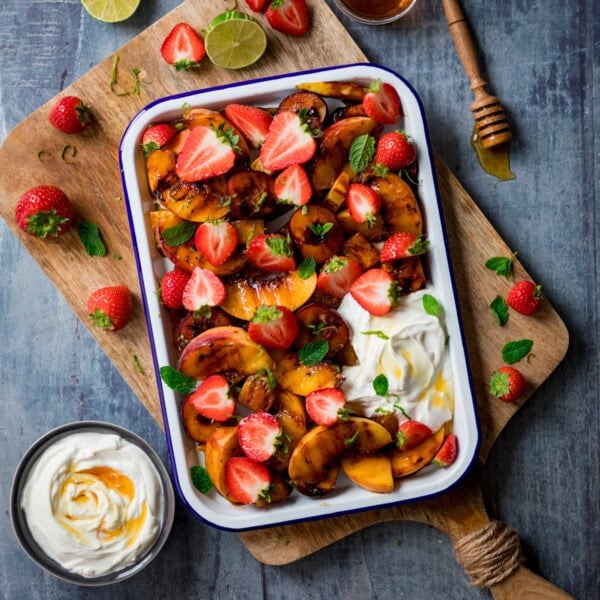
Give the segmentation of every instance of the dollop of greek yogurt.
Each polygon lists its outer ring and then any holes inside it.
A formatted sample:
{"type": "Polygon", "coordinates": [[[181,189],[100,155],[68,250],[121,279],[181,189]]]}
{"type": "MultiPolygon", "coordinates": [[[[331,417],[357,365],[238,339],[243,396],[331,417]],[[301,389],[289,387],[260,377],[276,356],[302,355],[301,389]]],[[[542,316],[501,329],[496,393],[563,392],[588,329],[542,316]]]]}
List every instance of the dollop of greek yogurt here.
{"type": "Polygon", "coordinates": [[[28,527],[35,541],[47,555],[67,570],[85,577],[100,576],[133,564],[150,546],[159,535],[161,523],[161,482],[157,471],[150,459],[142,449],[118,435],[98,432],[81,432],[65,436],[44,450],[30,470],[23,490],[21,503],[28,527]]]}
{"type": "Polygon", "coordinates": [[[438,317],[428,314],[423,307],[423,290],[403,297],[397,307],[384,316],[374,316],[360,306],[349,293],[337,309],[348,325],[351,333],[350,341],[358,358],[358,365],[343,367],[345,379],[343,386],[349,408],[364,416],[373,417],[383,413],[396,413],[400,423],[408,418],[424,423],[434,432],[453,417],[454,405],[454,389],[445,328],[438,317]],[[374,387],[374,378],[379,375],[385,376],[388,388],[384,395],[378,395],[374,387]]]}

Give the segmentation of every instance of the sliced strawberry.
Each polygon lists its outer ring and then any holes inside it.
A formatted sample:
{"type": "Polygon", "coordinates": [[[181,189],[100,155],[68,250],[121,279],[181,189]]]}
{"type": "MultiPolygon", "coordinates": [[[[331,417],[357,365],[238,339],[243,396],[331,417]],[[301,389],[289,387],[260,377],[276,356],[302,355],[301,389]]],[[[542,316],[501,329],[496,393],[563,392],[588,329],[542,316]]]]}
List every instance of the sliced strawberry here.
{"type": "Polygon", "coordinates": [[[164,275],[161,281],[160,292],[160,298],[163,304],[169,308],[176,310],[183,308],[183,292],[190,278],[189,272],[176,268],[164,275]]]}
{"type": "Polygon", "coordinates": [[[267,4],[268,0],[245,0],[249,8],[255,12],[263,12],[267,4]]]}
{"type": "Polygon", "coordinates": [[[392,85],[377,80],[368,87],[362,102],[364,111],[367,116],[381,124],[395,124],[398,120],[401,114],[401,102],[398,93],[392,85]]]}
{"type": "Polygon", "coordinates": [[[440,449],[432,461],[432,464],[440,468],[444,468],[450,466],[456,459],[458,452],[458,443],[456,435],[454,433],[450,433],[445,439],[440,449]]]}
{"type": "Polygon", "coordinates": [[[359,183],[351,183],[348,188],[346,198],[346,202],[351,218],[358,223],[365,223],[367,227],[372,226],[381,208],[381,199],[379,195],[373,188],[368,185],[359,183]]]}
{"type": "Polygon", "coordinates": [[[306,0],[273,0],[267,9],[266,16],[268,23],[275,29],[287,35],[296,36],[302,36],[308,31],[309,23],[306,0]]]}
{"type": "Polygon", "coordinates": [[[236,141],[231,129],[220,128],[216,130],[205,126],[197,126],[191,130],[184,143],[176,163],[176,173],[179,178],[185,181],[201,181],[227,173],[233,167],[236,157],[236,141]]]}
{"type": "Polygon", "coordinates": [[[295,269],[296,265],[291,246],[291,242],[289,238],[279,234],[260,234],[252,239],[246,251],[246,256],[255,266],[264,271],[271,272],[291,271],[295,269]]]}
{"type": "Polygon", "coordinates": [[[355,300],[366,310],[372,315],[381,316],[389,312],[393,307],[397,305],[399,296],[399,288],[397,283],[388,272],[378,268],[372,268],[365,272],[353,282],[350,288],[350,292],[355,300]]]}
{"type": "Polygon", "coordinates": [[[406,168],[414,162],[417,156],[416,147],[408,141],[408,137],[405,132],[396,131],[392,131],[381,136],[377,143],[377,147],[375,155],[375,160],[376,164],[381,165],[390,170],[395,171],[406,168]]]}
{"type": "Polygon", "coordinates": [[[433,433],[429,427],[419,421],[411,420],[406,420],[399,425],[399,429],[397,433],[397,439],[396,444],[399,448],[407,450],[416,446],[430,437],[433,433]]]}
{"type": "Polygon", "coordinates": [[[313,194],[311,184],[308,176],[304,168],[300,164],[295,164],[289,166],[277,176],[274,182],[274,192],[279,201],[297,206],[303,206],[309,202],[313,194]]]}
{"type": "Polygon", "coordinates": [[[396,260],[418,255],[423,254],[428,250],[429,242],[422,236],[407,232],[398,232],[391,235],[384,243],[380,252],[380,258],[381,262],[390,262],[396,260]]]}
{"type": "Polygon", "coordinates": [[[275,116],[260,151],[260,159],[264,167],[270,171],[280,171],[293,164],[303,164],[312,158],[316,151],[316,142],[306,120],[306,115],[302,112],[282,111],[275,116]]]}
{"type": "Polygon", "coordinates": [[[177,71],[187,70],[198,65],[205,55],[205,47],[204,42],[195,29],[186,23],[180,23],[175,25],[162,43],[160,51],[162,56],[166,62],[174,66],[177,71]]]}
{"type": "Polygon", "coordinates": [[[153,151],[159,149],[173,138],[177,133],[177,129],[168,123],[160,123],[158,124],[152,125],[145,130],[143,135],[141,144],[145,156],[149,156],[153,151]]]}
{"type": "Polygon", "coordinates": [[[224,284],[217,275],[210,270],[199,267],[195,267],[183,292],[182,301],[184,308],[189,311],[193,312],[207,306],[211,307],[219,304],[225,299],[226,291],[224,284]]]}
{"type": "Polygon", "coordinates": [[[225,465],[225,485],[230,496],[242,504],[251,504],[264,499],[268,500],[271,487],[271,474],[268,468],[260,462],[257,462],[246,457],[231,457],[225,465]]]}
{"type": "Polygon", "coordinates": [[[195,391],[190,394],[189,400],[199,414],[209,419],[220,422],[224,422],[233,416],[236,406],[234,398],[230,395],[230,387],[228,382],[222,375],[216,374],[210,376],[203,381],[195,391]]]}
{"type": "Polygon", "coordinates": [[[298,333],[298,323],[294,313],[284,306],[269,306],[263,305],[256,308],[254,315],[248,325],[248,333],[251,339],[256,342],[269,349],[286,349],[290,347],[294,341],[298,333]]]}
{"type": "Polygon", "coordinates": [[[280,422],[275,415],[265,412],[257,412],[249,415],[240,420],[237,427],[238,431],[238,438],[240,446],[247,457],[258,462],[264,462],[272,458],[281,445],[282,437],[282,432],[280,422]]]}
{"type": "Polygon", "coordinates": [[[313,421],[319,425],[329,426],[335,424],[338,420],[342,420],[348,417],[349,411],[345,409],[346,398],[343,392],[336,388],[322,388],[314,391],[308,394],[305,401],[306,409],[308,414],[313,421]]]}
{"type": "Polygon", "coordinates": [[[263,144],[273,119],[272,115],[264,109],[248,105],[238,104],[233,103],[226,106],[224,110],[226,118],[243,134],[246,139],[253,147],[258,148],[263,144]]]}
{"type": "Polygon", "coordinates": [[[194,239],[194,243],[196,247],[208,261],[212,265],[216,267],[220,266],[228,260],[234,252],[238,243],[238,236],[237,231],[233,225],[227,221],[207,221],[200,224],[196,230],[194,239]]]}
{"type": "Polygon", "coordinates": [[[333,256],[323,266],[318,276],[317,285],[319,291],[339,299],[343,298],[346,293],[350,291],[351,284],[362,274],[363,270],[360,264],[352,258],[344,256],[333,256]]]}

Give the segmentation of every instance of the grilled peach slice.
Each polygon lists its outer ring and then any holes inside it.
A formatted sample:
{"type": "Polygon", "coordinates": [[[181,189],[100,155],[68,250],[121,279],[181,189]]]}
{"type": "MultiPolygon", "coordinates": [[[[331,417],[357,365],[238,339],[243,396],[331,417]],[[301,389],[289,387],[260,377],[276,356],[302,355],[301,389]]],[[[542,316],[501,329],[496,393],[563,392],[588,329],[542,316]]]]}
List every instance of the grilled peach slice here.
{"type": "Polygon", "coordinates": [[[232,419],[226,423],[215,422],[200,415],[196,409],[189,397],[182,403],[181,411],[184,427],[189,437],[196,442],[203,445],[216,430],[228,424],[233,426],[236,422],[232,419]]]}
{"type": "Polygon", "coordinates": [[[376,247],[371,244],[367,237],[360,233],[356,233],[347,238],[342,249],[342,254],[350,257],[357,261],[365,271],[379,262],[379,252],[376,247]]]}
{"type": "Polygon", "coordinates": [[[299,324],[299,331],[295,342],[296,346],[300,348],[312,341],[321,340],[328,341],[329,349],[326,358],[332,358],[349,342],[350,334],[349,329],[346,323],[339,313],[333,309],[316,302],[312,302],[302,307],[295,313],[299,324]]]}
{"type": "Polygon", "coordinates": [[[227,197],[230,203],[231,215],[236,218],[251,218],[264,217],[283,212],[287,208],[277,204],[275,195],[273,178],[264,173],[253,171],[241,171],[232,175],[227,182],[227,197]]]}
{"type": "Polygon", "coordinates": [[[336,484],[340,469],[339,463],[337,463],[332,467],[331,467],[323,479],[317,482],[295,481],[294,485],[297,490],[304,495],[311,497],[321,497],[330,494],[334,489],[336,484]]]}
{"type": "Polygon", "coordinates": [[[352,218],[348,209],[342,209],[337,214],[338,220],[347,237],[359,233],[368,239],[374,241],[381,240],[384,236],[385,225],[383,217],[381,214],[375,215],[373,221],[368,224],[364,223],[359,223],[352,218]]]}
{"type": "Polygon", "coordinates": [[[199,313],[187,312],[174,324],[173,335],[174,348],[179,353],[184,349],[191,340],[204,331],[214,327],[220,326],[231,325],[231,318],[225,313],[217,307],[213,307],[208,311],[199,313]]]}
{"type": "Polygon", "coordinates": [[[296,85],[296,88],[300,90],[309,91],[322,96],[340,99],[351,102],[361,102],[366,92],[365,85],[356,82],[348,81],[334,81],[330,82],[306,82],[296,85]]]}
{"type": "Polygon", "coordinates": [[[441,427],[439,430],[420,444],[407,450],[395,448],[390,452],[392,474],[394,478],[404,477],[413,473],[428,465],[437,453],[443,442],[445,435],[445,428],[441,427]]]}
{"type": "Polygon", "coordinates": [[[354,177],[355,174],[349,163],[345,164],[330,188],[323,200],[323,206],[337,212],[341,208],[345,201],[349,185],[354,177]]]}
{"type": "Polygon", "coordinates": [[[168,187],[174,184],[178,179],[175,172],[176,156],[174,152],[170,150],[158,149],[151,153],[146,162],[146,167],[147,175],[150,191],[153,193],[162,187],[168,187]]]}
{"type": "Polygon", "coordinates": [[[370,455],[344,456],[341,460],[341,467],[343,471],[349,479],[359,486],[369,491],[380,493],[391,493],[394,488],[394,481],[392,474],[391,459],[385,454],[377,453],[370,455]]]}
{"type": "Polygon", "coordinates": [[[239,503],[229,495],[225,478],[225,465],[230,458],[243,455],[238,439],[236,426],[224,426],[220,425],[212,434],[208,439],[204,448],[205,458],[205,467],[210,478],[219,493],[233,503],[239,503]]]}
{"type": "Polygon", "coordinates": [[[238,402],[253,411],[269,411],[276,398],[274,387],[269,379],[269,374],[265,371],[250,375],[244,380],[238,395],[238,402]]]}
{"type": "Polygon", "coordinates": [[[375,121],[367,117],[357,116],[341,120],[331,125],[325,130],[314,160],[312,176],[311,180],[313,189],[317,192],[331,188],[348,160],[349,149],[354,139],[359,136],[365,134],[377,135],[382,127],[375,121]]]}
{"type": "Polygon", "coordinates": [[[336,367],[326,362],[319,362],[313,365],[306,365],[300,362],[295,353],[288,353],[281,356],[276,365],[275,376],[280,387],[284,390],[302,396],[306,396],[313,391],[324,388],[339,387],[343,381],[343,377],[336,367]]]}
{"type": "Polygon", "coordinates": [[[291,485],[286,481],[282,474],[276,471],[271,471],[271,479],[268,496],[264,498],[260,498],[256,500],[255,505],[258,507],[266,507],[272,505],[273,503],[285,501],[290,496],[292,489],[291,485]]]}
{"type": "Polygon", "coordinates": [[[397,175],[390,172],[384,177],[377,177],[372,180],[371,185],[380,195],[382,203],[382,213],[388,234],[404,231],[420,235],[422,231],[423,224],[421,212],[416,198],[410,186],[397,175]]]}
{"type": "Polygon", "coordinates": [[[323,264],[332,256],[339,252],[344,240],[344,233],[334,212],[320,205],[308,205],[296,210],[292,215],[289,221],[289,233],[304,258],[313,257],[317,264],[323,264]]]}
{"type": "Polygon", "coordinates": [[[397,281],[401,289],[408,293],[416,291],[424,287],[426,282],[422,261],[420,256],[415,256],[388,263],[384,263],[381,268],[389,272],[395,281],[397,281]]]}
{"type": "Polygon", "coordinates": [[[299,481],[302,485],[321,482],[345,453],[358,454],[371,454],[391,443],[392,437],[386,428],[369,419],[361,417],[351,417],[347,420],[338,422],[331,426],[325,426],[319,425],[308,431],[298,444],[291,455],[288,470],[290,479],[294,485],[299,481]]]}
{"type": "Polygon", "coordinates": [[[209,219],[218,219],[227,215],[230,211],[226,187],[225,179],[220,176],[209,181],[203,182],[194,182],[178,181],[167,188],[161,188],[161,196],[166,208],[181,218],[192,222],[203,222],[209,219]]]}
{"type": "Polygon", "coordinates": [[[225,283],[227,294],[225,299],[220,305],[223,310],[234,317],[247,321],[252,318],[257,307],[264,305],[280,305],[294,311],[305,303],[312,295],[316,287],[317,277],[315,273],[304,279],[299,275],[298,271],[276,273],[262,273],[254,275],[250,275],[225,283]]]}
{"type": "Polygon", "coordinates": [[[280,390],[277,395],[278,403],[278,407],[276,415],[281,425],[290,452],[290,454],[306,432],[307,428],[307,416],[303,400],[300,396],[284,390],[280,390]]]}
{"type": "Polygon", "coordinates": [[[232,382],[238,382],[245,377],[266,369],[274,370],[275,366],[273,360],[262,346],[252,341],[245,330],[239,327],[231,326],[223,326],[209,329],[190,341],[181,354],[178,365],[179,370],[185,375],[201,380],[215,373],[221,373],[232,382]]]}
{"type": "Polygon", "coordinates": [[[313,129],[321,129],[328,115],[328,107],[325,101],[319,95],[306,91],[300,91],[289,95],[282,100],[278,107],[277,112],[290,111],[298,113],[302,110],[306,111],[308,122],[313,129]]]}

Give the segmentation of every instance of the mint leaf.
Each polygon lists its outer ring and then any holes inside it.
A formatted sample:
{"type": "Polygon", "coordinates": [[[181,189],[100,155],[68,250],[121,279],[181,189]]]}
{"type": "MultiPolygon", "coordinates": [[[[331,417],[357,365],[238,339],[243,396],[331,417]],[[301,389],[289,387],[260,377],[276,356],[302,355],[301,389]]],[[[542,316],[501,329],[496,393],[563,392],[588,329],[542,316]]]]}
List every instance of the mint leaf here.
{"type": "Polygon", "coordinates": [[[389,388],[389,383],[387,377],[383,374],[379,374],[374,378],[373,383],[373,387],[375,391],[378,396],[386,396],[389,388]]]}
{"type": "Polygon", "coordinates": [[[510,279],[512,274],[512,258],[503,257],[497,256],[499,257],[493,257],[487,260],[485,264],[486,268],[495,271],[497,275],[510,279]]]}
{"type": "Polygon", "coordinates": [[[490,304],[490,308],[498,325],[503,326],[508,322],[509,317],[509,313],[508,306],[505,300],[501,296],[497,296],[490,304]]]}
{"type": "Polygon", "coordinates": [[[191,239],[194,235],[198,224],[190,221],[185,221],[171,227],[167,228],[162,231],[162,238],[168,246],[174,247],[182,244],[191,239]]]}
{"type": "Polygon", "coordinates": [[[301,279],[306,279],[310,277],[316,270],[316,263],[315,258],[311,256],[304,259],[300,264],[298,268],[298,274],[301,279]]]}
{"type": "Polygon", "coordinates": [[[366,133],[355,138],[352,143],[349,150],[349,162],[353,171],[357,174],[363,171],[368,165],[372,159],[375,151],[375,139],[366,133]]]}
{"type": "Polygon", "coordinates": [[[101,257],[106,255],[106,247],[101,238],[98,226],[94,223],[89,221],[82,221],[77,228],[78,235],[83,244],[88,255],[93,256],[99,256],[101,257]]]}
{"type": "Polygon", "coordinates": [[[502,347],[502,358],[508,365],[517,362],[530,353],[533,345],[533,341],[529,339],[522,339],[509,342],[502,347]]]}
{"type": "Polygon", "coordinates": [[[195,465],[190,468],[190,472],[191,480],[195,488],[199,490],[201,493],[206,494],[213,489],[213,484],[205,468],[197,465],[195,465]]]}
{"type": "Polygon", "coordinates": [[[308,343],[299,350],[298,354],[298,358],[301,363],[307,366],[311,366],[323,360],[329,350],[329,343],[325,340],[315,340],[308,343]]]}
{"type": "Polygon", "coordinates": [[[161,378],[165,384],[176,392],[183,393],[187,393],[193,390],[196,386],[197,382],[194,378],[187,376],[170,366],[164,366],[160,368],[161,378]]]}
{"type": "Polygon", "coordinates": [[[438,316],[440,311],[440,307],[438,302],[436,298],[429,294],[424,294],[422,300],[423,307],[426,313],[433,316],[438,316]]]}

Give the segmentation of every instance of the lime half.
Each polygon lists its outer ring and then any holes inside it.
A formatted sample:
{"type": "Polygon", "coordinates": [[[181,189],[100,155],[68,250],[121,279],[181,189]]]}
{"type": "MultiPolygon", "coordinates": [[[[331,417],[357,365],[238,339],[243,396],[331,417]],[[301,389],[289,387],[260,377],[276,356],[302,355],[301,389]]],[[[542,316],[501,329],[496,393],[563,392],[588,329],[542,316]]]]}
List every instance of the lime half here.
{"type": "Polygon", "coordinates": [[[81,0],[83,6],[88,13],[94,18],[102,22],[113,23],[123,21],[132,16],[140,4],[140,0],[81,0]]]}
{"type": "Polygon", "coordinates": [[[217,66],[230,69],[239,69],[253,64],[262,56],[266,49],[267,41],[265,32],[259,23],[251,16],[235,11],[228,11],[214,18],[210,24],[204,38],[206,53],[210,60],[217,66]]]}

